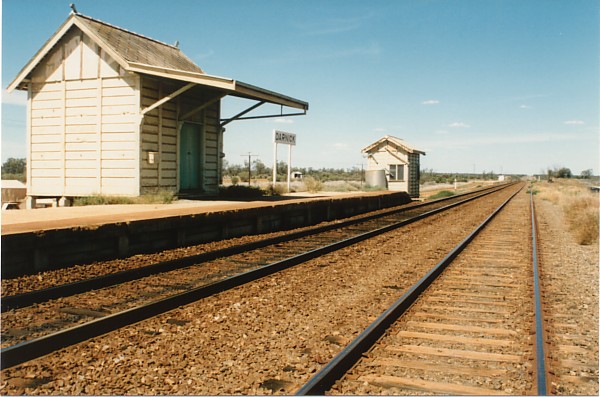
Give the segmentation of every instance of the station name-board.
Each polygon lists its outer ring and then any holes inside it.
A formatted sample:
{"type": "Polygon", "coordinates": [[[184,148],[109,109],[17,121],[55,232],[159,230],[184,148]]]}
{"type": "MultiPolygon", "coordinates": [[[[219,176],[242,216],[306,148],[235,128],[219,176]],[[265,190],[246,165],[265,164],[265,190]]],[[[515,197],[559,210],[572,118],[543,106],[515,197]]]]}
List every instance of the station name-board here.
{"type": "Polygon", "coordinates": [[[296,145],[296,134],[275,130],[274,131],[274,143],[278,143],[292,145],[296,145]]]}

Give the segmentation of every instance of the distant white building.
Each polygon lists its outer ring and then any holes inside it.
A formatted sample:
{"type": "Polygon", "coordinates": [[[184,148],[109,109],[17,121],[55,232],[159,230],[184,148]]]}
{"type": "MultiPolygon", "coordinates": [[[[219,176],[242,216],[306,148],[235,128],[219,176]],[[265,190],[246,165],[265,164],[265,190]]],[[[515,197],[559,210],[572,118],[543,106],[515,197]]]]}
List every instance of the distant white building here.
{"type": "Polygon", "coordinates": [[[420,165],[420,155],[425,155],[425,152],[415,149],[401,139],[387,135],[363,149],[362,152],[368,154],[368,167],[367,171],[373,171],[382,170],[385,174],[389,190],[396,191],[407,191],[411,197],[419,197],[420,165]]]}

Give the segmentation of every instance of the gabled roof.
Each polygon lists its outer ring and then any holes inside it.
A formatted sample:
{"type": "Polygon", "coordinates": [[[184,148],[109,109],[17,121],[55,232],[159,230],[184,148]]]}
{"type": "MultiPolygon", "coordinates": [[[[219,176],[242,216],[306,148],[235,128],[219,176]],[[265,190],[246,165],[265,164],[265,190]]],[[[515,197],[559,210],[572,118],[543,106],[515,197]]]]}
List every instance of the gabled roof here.
{"type": "Polygon", "coordinates": [[[368,146],[363,148],[361,152],[366,153],[377,151],[379,146],[384,145],[389,143],[395,146],[404,150],[409,153],[413,153],[425,155],[425,152],[416,149],[407,144],[404,140],[393,136],[386,135],[377,141],[368,146]]]}
{"type": "Polygon", "coordinates": [[[117,54],[122,57],[127,64],[140,63],[184,71],[199,73],[204,73],[202,69],[195,64],[181,52],[179,48],[138,34],[80,14],[73,14],[73,17],[83,24],[99,38],[117,54]]]}
{"type": "Polygon", "coordinates": [[[35,68],[70,29],[75,26],[84,32],[93,41],[104,50],[124,69],[129,72],[141,73],[219,89],[230,95],[267,102],[300,109],[308,110],[308,103],[297,99],[228,78],[209,75],[187,57],[176,47],[109,24],[78,13],[71,13],[69,17],[54,34],[24,67],[7,89],[9,92],[15,89],[25,89],[31,73],[35,68]]]}

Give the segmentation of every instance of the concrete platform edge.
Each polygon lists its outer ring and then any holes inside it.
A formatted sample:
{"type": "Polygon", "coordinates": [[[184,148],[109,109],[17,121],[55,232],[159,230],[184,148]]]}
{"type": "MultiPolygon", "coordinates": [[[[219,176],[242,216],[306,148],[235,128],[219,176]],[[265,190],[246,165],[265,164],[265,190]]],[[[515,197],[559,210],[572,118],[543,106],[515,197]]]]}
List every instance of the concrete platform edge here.
{"type": "Polygon", "coordinates": [[[287,230],[345,218],[376,210],[409,203],[411,199],[406,192],[395,192],[381,195],[323,199],[262,207],[193,214],[124,222],[115,222],[92,227],[80,227],[3,235],[1,239],[2,244],[1,261],[1,274],[5,279],[73,265],[125,257],[242,236],[287,230]]]}

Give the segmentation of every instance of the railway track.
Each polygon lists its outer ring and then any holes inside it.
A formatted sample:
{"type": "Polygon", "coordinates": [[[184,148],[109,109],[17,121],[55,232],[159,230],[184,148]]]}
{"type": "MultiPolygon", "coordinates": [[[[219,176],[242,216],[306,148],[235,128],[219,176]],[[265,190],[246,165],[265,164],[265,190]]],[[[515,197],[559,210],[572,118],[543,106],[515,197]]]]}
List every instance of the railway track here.
{"type": "Polygon", "coordinates": [[[335,359],[300,390],[298,394],[409,394],[510,395],[547,394],[547,387],[542,320],[537,270],[535,228],[531,221],[535,219],[525,201],[527,196],[518,195],[470,241],[466,238],[459,254],[451,254],[438,264],[438,270],[431,272],[421,280],[421,284],[405,295],[335,359]]]}
{"type": "Polygon", "coordinates": [[[281,244],[293,242],[293,250],[299,253],[311,246],[316,246],[323,241],[345,238],[372,230],[439,209],[440,211],[449,208],[454,205],[459,205],[506,187],[507,186],[495,186],[476,191],[420,204],[406,205],[379,211],[370,214],[353,217],[344,221],[333,222],[320,226],[305,228],[295,232],[281,234],[277,236],[236,245],[171,260],[162,261],[144,266],[96,276],[86,276],[84,271],[79,281],[63,283],[59,280],[53,282],[53,286],[48,288],[41,288],[17,294],[3,294],[0,304],[2,311],[24,307],[54,299],[70,296],[135,280],[154,275],[188,267],[217,259],[259,250],[263,252],[270,247],[278,248],[281,244]],[[332,232],[329,236],[326,232],[332,232]]]}
{"type": "MultiPolygon", "coordinates": [[[[489,195],[490,199],[473,201],[467,212],[457,208],[449,215],[407,226],[406,231],[393,230],[365,241],[322,256],[315,256],[304,265],[292,268],[207,298],[202,303],[176,307],[169,312],[89,341],[19,365],[3,367],[4,390],[23,390],[26,394],[53,393],[61,394],[109,392],[113,394],[135,393],[196,394],[264,393],[269,390],[274,393],[293,393],[368,324],[369,313],[380,313],[377,308],[398,294],[402,294],[430,268],[429,262],[437,263],[458,241],[457,237],[470,228],[478,212],[484,213],[501,202],[489,195]],[[421,253],[409,261],[391,255],[396,248],[402,250],[419,243],[421,253]],[[377,289],[363,283],[367,278],[381,286],[377,289]],[[398,242],[388,246],[390,239],[398,242]],[[439,222],[447,217],[446,223],[439,222]]],[[[508,193],[500,192],[495,196],[507,197],[508,193]]]]}
{"type": "Polygon", "coordinates": [[[450,199],[407,207],[398,208],[346,221],[263,240],[218,251],[152,265],[144,269],[136,269],[43,290],[2,299],[3,310],[2,367],[9,366],[129,324],[244,283],[333,250],[416,221],[497,191],[498,187],[450,199]],[[101,290],[93,290],[105,284],[118,286],[101,290]],[[249,271],[244,276],[235,276],[244,271],[249,271]],[[125,286],[117,283],[130,280],[125,286]],[[143,282],[139,279],[145,275],[143,282]],[[51,298],[61,299],[47,301],[51,298]]]}

